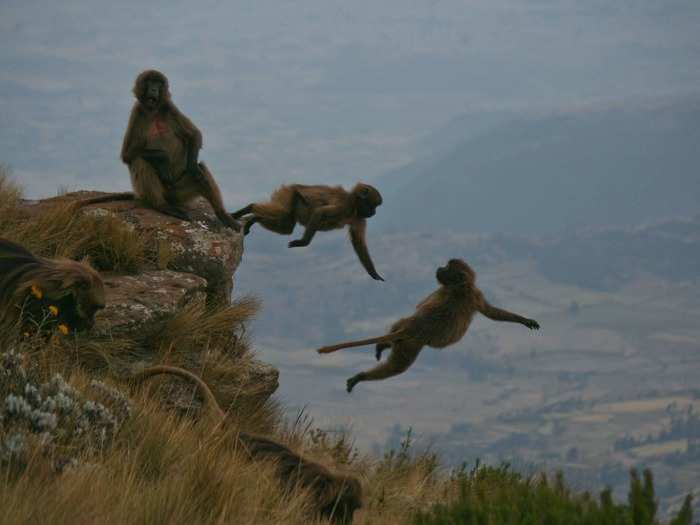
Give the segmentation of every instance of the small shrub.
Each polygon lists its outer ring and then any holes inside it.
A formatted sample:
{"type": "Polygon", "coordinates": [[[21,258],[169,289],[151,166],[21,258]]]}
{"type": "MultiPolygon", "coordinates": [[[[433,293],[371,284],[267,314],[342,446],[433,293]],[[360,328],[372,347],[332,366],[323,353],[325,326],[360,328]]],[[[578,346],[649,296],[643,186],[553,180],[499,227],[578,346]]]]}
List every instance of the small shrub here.
{"type": "Polygon", "coordinates": [[[92,381],[89,387],[93,395],[91,400],[67,383],[60,374],[54,374],[49,381],[40,382],[35,375],[24,368],[22,355],[12,350],[0,354],[0,400],[0,461],[20,466],[28,464],[29,456],[39,449],[44,455],[53,457],[54,467],[59,469],[75,460],[78,455],[90,451],[104,451],[110,444],[122,424],[130,415],[131,407],[126,397],[115,389],[99,381],[92,381]]]}
{"type": "MultiPolygon", "coordinates": [[[[531,524],[546,523],[552,525],[657,525],[657,503],[651,471],[645,470],[641,481],[637,471],[632,470],[630,476],[630,491],[627,505],[614,503],[609,489],[603,490],[597,503],[588,493],[574,494],[567,488],[560,473],[552,483],[544,476],[526,478],[512,471],[507,466],[497,467],[477,467],[467,474],[463,468],[458,478],[460,487],[457,498],[451,503],[434,505],[430,511],[418,513],[414,520],[414,525],[442,525],[531,524]]],[[[690,525],[692,521],[691,500],[689,496],[679,514],[671,521],[672,525],[690,525]]]]}

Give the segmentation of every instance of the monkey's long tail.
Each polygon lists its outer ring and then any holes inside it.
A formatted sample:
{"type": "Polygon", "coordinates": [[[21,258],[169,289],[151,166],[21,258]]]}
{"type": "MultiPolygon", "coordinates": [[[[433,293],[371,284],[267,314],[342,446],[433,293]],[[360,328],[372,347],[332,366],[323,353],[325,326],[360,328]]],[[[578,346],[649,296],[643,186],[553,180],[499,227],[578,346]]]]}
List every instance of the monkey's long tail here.
{"type": "MultiPolygon", "coordinates": [[[[330,485],[339,477],[330,472],[327,468],[296,453],[286,446],[270,438],[243,432],[238,432],[238,438],[246,452],[251,459],[273,459],[277,461],[279,475],[283,480],[288,482],[296,479],[305,485],[320,483],[324,486],[330,485]]],[[[208,385],[198,376],[182,368],[165,365],[156,365],[139,371],[132,376],[134,380],[141,382],[155,375],[164,374],[176,375],[191,381],[197,385],[205,399],[205,404],[216,412],[220,422],[224,421],[225,415],[208,385]]]]}
{"type": "Polygon", "coordinates": [[[219,421],[223,420],[225,415],[208,385],[198,376],[182,368],[166,365],[156,365],[139,371],[134,374],[133,379],[139,382],[143,381],[155,375],[164,374],[175,375],[189,380],[197,385],[205,400],[205,405],[209,410],[213,411],[215,416],[219,418],[219,421]]]}
{"type": "Polygon", "coordinates": [[[78,201],[75,204],[77,208],[81,208],[87,206],[95,204],[99,204],[109,202],[126,201],[131,200],[135,200],[135,194],[132,192],[122,192],[120,193],[114,193],[98,197],[91,198],[78,201]]]}
{"type": "Polygon", "coordinates": [[[341,349],[383,343],[392,343],[402,338],[404,332],[392,332],[392,333],[382,336],[360,340],[341,343],[335,345],[322,347],[317,350],[318,353],[323,354],[331,353],[341,349]]]}

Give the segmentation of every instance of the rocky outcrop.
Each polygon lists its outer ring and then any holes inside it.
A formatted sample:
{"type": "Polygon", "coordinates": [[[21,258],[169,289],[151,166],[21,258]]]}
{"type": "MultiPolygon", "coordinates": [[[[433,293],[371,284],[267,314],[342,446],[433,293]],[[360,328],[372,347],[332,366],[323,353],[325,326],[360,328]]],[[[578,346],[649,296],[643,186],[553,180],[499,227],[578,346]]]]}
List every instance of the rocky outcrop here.
{"type": "Polygon", "coordinates": [[[167,271],[149,271],[134,275],[123,275],[103,274],[107,307],[96,315],[96,329],[98,333],[116,335],[133,333],[143,330],[162,319],[172,314],[189,302],[195,300],[202,300],[206,299],[207,281],[197,275],[166,270],[167,271]]]}
{"type": "MultiPolygon", "coordinates": [[[[83,209],[82,213],[98,216],[113,216],[147,240],[147,269],[165,269],[197,275],[206,280],[208,298],[228,302],[233,289],[233,275],[240,263],[243,250],[243,235],[223,226],[213,214],[205,201],[199,199],[191,207],[192,222],[183,221],[140,206],[133,201],[119,201],[93,205],[83,209]]],[[[57,202],[71,202],[106,195],[101,192],[80,191],[66,194],[56,198],[37,201],[25,201],[25,208],[30,212],[36,213],[57,202]]]]}
{"type": "MultiPolygon", "coordinates": [[[[160,326],[189,303],[206,301],[210,304],[227,305],[231,303],[234,274],[240,262],[243,251],[243,235],[223,226],[213,214],[206,202],[196,202],[191,208],[191,221],[187,222],[141,207],[131,200],[98,204],[83,208],[78,212],[91,216],[114,218],[139,237],[145,252],[139,272],[132,274],[103,273],[106,295],[106,308],[97,314],[94,332],[100,336],[139,339],[145,334],[158,332],[160,326]]],[[[240,391],[259,399],[267,399],[278,387],[278,372],[274,367],[246,356],[241,361],[240,373],[231,380],[231,385],[240,391]]],[[[23,208],[29,218],[55,204],[72,202],[106,194],[81,191],[46,200],[23,202],[23,208]]],[[[139,366],[153,364],[158,358],[139,355],[139,366]]]]}

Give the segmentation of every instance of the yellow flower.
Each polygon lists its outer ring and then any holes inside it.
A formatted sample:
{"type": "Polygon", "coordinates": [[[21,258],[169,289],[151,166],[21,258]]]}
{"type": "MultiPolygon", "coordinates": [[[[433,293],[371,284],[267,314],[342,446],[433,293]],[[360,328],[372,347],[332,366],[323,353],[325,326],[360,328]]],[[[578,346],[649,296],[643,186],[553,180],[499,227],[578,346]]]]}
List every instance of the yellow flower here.
{"type": "Polygon", "coordinates": [[[59,311],[57,307],[53,305],[50,305],[48,308],[50,312],[54,317],[58,316],[59,311]]]}
{"type": "Polygon", "coordinates": [[[38,299],[42,299],[43,295],[43,293],[36,285],[32,285],[31,290],[32,295],[33,295],[38,299]]]}
{"type": "Polygon", "coordinates": [[[69,329],[68,325],[64,324],[59,324],[58,327],[59,331],[64,335],[68,335],[69,333],[69,329]]]}

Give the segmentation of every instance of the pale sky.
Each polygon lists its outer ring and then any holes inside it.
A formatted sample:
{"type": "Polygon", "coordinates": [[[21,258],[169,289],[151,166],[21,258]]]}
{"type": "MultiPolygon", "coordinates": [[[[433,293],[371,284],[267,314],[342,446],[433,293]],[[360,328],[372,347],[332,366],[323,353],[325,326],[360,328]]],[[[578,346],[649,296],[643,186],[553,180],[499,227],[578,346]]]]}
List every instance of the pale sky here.
{"type": "Polygon", "coordinates": [[[521,110],[557,108],[687,93],[697,89],[700,79],[700,2],[693,0],[586,1],[564,0],[517,1],[511,0],[450,1],[361,0],[350,3],[336,0],[219,2],[96,2],[86,0],[43,2],[1,0],[0,11],[0,162],[8,163],[31,197],[53,194],[59,187],[128,190],[128,174],[117,158],[132,99],[130,89],[137,72],[154,66],[170,77],[174,101],[203,130],[205,146],[202,156],[214,171],[231,208],[266,194],[281,182],[351,183],[371,179],[416,157],[415,141],[440,128],[457,115],[500,109],[521,110]]]}

